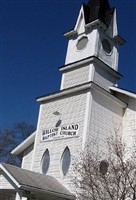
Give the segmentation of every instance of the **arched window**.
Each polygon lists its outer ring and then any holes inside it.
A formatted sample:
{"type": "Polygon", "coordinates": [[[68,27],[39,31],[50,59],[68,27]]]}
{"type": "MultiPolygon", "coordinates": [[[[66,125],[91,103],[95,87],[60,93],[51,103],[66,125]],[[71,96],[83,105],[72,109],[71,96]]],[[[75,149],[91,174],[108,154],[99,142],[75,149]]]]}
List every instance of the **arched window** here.
{"type": "Polygon", "coordinates": [[[71,160],[71,156],[70,151],[68,147],[67,146],[64,150],[63,155],[62,153],[61,163],[62,171],[64,176],[66,176],[67,173],[69,169],[71,160]]]}
{"type": "Polygon", "coordinates": [[[104,50],[107,54],[110,54],[112,50],[111,44],[110,43],[107,39],[103,39],[102,42],[102,46],[104,50]]]}
{"type": "Polygon", "coordinates": [[[103,159],[100,163],[99,169],[101,174],[104,175],[107,173],[109,165],[108,161],[104,160],[103,159]]]}
{"type": "Polygon", "coordinates": [[[47,148],[43,155],[42,160],[42,173],[46,174],[48,170],[50,163],[50,156],[49,151],[47,148]]]}

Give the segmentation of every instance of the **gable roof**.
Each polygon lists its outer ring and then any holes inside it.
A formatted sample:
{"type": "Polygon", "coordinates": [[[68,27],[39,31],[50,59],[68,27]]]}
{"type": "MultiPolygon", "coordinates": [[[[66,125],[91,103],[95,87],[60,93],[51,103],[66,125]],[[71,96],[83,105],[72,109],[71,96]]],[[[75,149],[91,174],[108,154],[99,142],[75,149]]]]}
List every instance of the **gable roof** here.
{"type": "Polygon", "coordinates": [[[7,164],[3,163],[5,164],[0,164],[0,170],[2,170],[5,175],[11,180],[11,184],[13,183],[16,188],[33,192],[39,192],[45,194],[68,199],[75,199],[74,195],[66,188],[56,179],[53,177],[47,175],[41,174],[27,170],[11,165],[7,164]]]}

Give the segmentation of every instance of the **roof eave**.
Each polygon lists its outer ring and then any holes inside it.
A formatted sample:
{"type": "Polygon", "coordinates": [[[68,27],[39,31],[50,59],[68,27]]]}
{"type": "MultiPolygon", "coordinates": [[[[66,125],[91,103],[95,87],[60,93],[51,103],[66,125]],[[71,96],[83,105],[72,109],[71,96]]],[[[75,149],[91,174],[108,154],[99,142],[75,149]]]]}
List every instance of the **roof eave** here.
{"type": "Polygon", "coordinates": [[[73,195],[69,195],[62,193],[58,193],[53,191],[45,190],[38,188],[28,186],[24,185],[21,185],[20,189],[25,190],[36,193],[40,193],[53,196],[56,197],[64,198],[67,199],[71,200],[75,200],[75,196],[73,195]]]}
{"type": "Polygon", "coordinates": [[[67,96],[66,95],[74,93],[88,89],[91,87],[91,82],[87,82],[87,83],[72,87],[67,89],[61,90],[52,94],[42,96],[37,98],[37,102],[43,102],[45,101],[54,99],[59,98],[63,96],[67,96]]]}
{"type": "Polygon", "coordinates": [[[132,98],[135,98],[136,100],[136,94],[132,92],[122,89],[115,87],[110,87],[110,91],[111,89],[112,91],[117,92],[123,94],[132,98]]]}
{"type": "Polygon", "coordinates": [[[14,149],[11,151],[11,154],[15,155],[19,155],[26,149],[31,145],[33,144],[35,139],[36,131],[33,133],[20,144],[14,149]]]}
{"type": "Polygon", "coordinates": [[[59,70],[60,71],[62,72],[72,69],[81,65],[85,65],[86,64],[91,63],[93,62],[98,64],[102,67],[107,71],[112,74],[118,79],[121,79],[123,77],[120,73],[116,71],[108,65],[103,62],[102,60],[95,56],[89,56],[91,57],[87,57],[83,59],[76,61],[60,67],[59,70]]]}
{"type": "Polygon", "coordinates": [[[105,96],[106,96],[110,99],[115,102],[122,107],[125,108],[127,107],[127,104],[111,94],[111,93],[102,88],[93,82],[88,82],[86,83],[81,85],[65,90],[63,90],[57,93],[55,93],[51,95],[47,96],[43,96],[38,99],[37,100],[37,101],[42,103],[43,102],[47,101],[48,100],[53,100],[62,96],[65,97],[63,96],[68,95],[70,94],[79,92],[84,91],[91,89],[91,88],[96,90],[98,91],[105,96]]]}

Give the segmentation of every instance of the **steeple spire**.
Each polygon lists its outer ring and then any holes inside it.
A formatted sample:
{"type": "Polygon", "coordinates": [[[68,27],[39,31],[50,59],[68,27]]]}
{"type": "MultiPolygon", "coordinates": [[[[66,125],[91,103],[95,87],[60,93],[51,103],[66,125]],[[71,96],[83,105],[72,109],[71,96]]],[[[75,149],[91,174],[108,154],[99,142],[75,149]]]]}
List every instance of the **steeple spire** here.
{"type": "Polygon", "coordinates": [[[89,0],[87,5],[84,5],[85,21],[86,25],[87,24],[96,20],[99,19],[107,26],[109,26],[111,20],[113,16],[114,10],[114,8],[110,8],[110,6],[108,0],[89,0]]]}

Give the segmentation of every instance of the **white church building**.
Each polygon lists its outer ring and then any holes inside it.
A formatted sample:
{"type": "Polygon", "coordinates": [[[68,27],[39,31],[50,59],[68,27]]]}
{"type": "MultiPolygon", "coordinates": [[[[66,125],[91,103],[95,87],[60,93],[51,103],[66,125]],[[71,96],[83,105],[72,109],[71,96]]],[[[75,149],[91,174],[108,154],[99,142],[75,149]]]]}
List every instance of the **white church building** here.
{"type": "Polygon", "coordinates": [[[70,173],[73,161],[73,157],[77,155],[79,149],[83,149],[89,140],[97,135],[99,138],[99,144],[104,147],[106,138],[108,134],[113,132],[116,125],[122,125],[121,133],[130,146],[136,139],[136,133],[134,130],[136,127],[136,94],[118,87],[117,82],[123,77],[118,71],[118,65],[119,47],[125,43],[124,39],[118,35],[118,31],[116,17],[116,9],[110,7],[108,0],[89,0],[88,4],[82,4],[74,29],[63,35],[69,39],[64,67],[63,66],[58,69],[62,74],[60,90],[56,92],[38,97],[37,101],[40,105],[37,127],[36,131],[12,151],[11,153],[15,155],[22,155],[22,164],[21,168],[3,163],[0,164],[0,193],[5,192],[11,196],[9,199],[21,200],[25,199],[42,200],[72,200],[76,199],[72,185],[70,173]]]}

